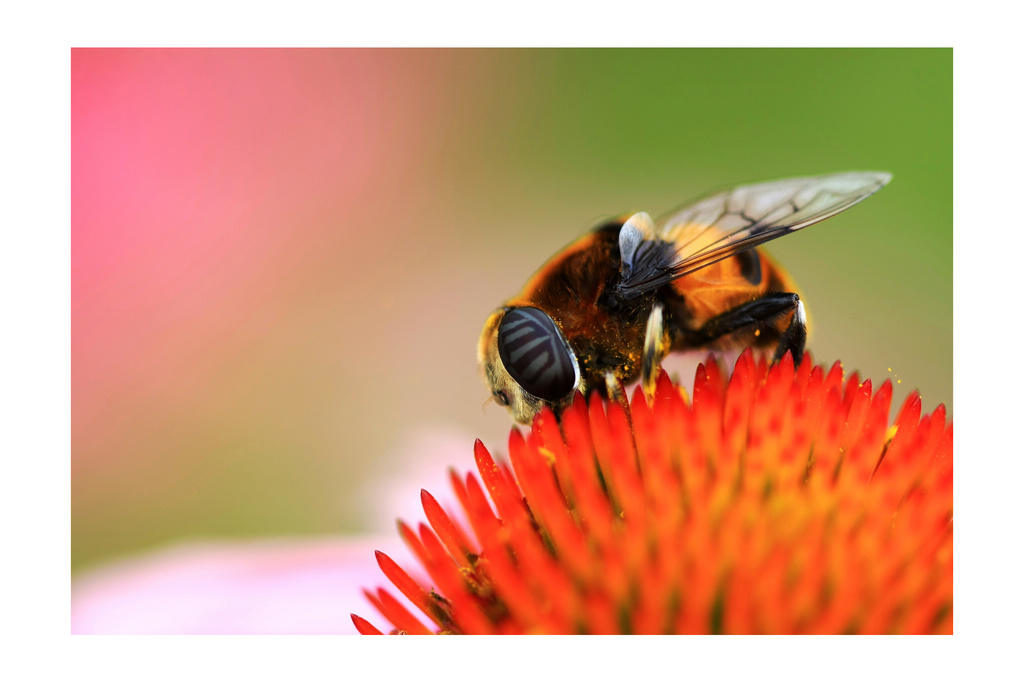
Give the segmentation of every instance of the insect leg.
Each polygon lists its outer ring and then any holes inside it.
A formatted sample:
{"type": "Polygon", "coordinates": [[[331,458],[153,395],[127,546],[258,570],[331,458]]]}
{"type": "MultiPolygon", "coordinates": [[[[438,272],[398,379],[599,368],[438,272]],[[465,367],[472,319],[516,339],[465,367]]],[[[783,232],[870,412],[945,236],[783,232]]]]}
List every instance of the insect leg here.
{"type": "Polygon", "coordinates": [[[791,321],[783,335],[774,355],[774,361],[778,362],[785,354],[788,349],[792,354],[794,365],[798,366],[801,362],[807,339],[806,315],[802,301],[797,300],[796,308],[791,321]]]}
{"type": "Polygon", "coordinates": [[[663,305],[656,302],[647,320],[643,352],[641,382],[649,405],[653,400],[656,387],[657,375],[663,359],[670,349],[671,343],[664,324],[663,305]]]}
{"type": "Polygon", "coordinates": [[[623,385],[614,372],[608,371],[604,375],[607,394],[610,402],[616,402],[623,406],[623,407],[629,415],[629,405],[627,396],[623,385]]]}
{"type": "Polygon", "coordinates": [[[760,341],[767,342],[777,339],[774,361],[780,360],[787,350],[791,352],[795,363],[799,364],[805,348],[807,332],[804,306],[796,293],[772,292],[717,316],[705,323],[692,338],[696,345],[708,345],[725,336],[745,331],[764,336],[760,341]],[[791,315],[788,325],[783,329],[778,329],[779,320],[786,315],[791,315]]]}

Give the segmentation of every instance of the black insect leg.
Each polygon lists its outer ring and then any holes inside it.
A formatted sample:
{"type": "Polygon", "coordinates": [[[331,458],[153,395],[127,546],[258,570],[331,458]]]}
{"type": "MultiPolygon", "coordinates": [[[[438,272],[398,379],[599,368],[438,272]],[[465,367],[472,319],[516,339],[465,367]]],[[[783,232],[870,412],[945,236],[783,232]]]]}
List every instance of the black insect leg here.
{"type": "Polygon", "coordinates": [[[802,359],[806,344],[807,334],[806,316],[802,302],[797,299],[794,314],[776,350],[774,357],[775,362],[780,361],[787,351],[791,352],[795,367],[799,365],[802,359]]]}
{"type": "Polygon", "coordinates": [[[778,340],[774,360],[779,361],[787,351],[791,352],[795,363],[800,364],[805,347],[807,334],[806,321],[803,304],[796,293],[768,293],[761,297],[714,317],[702,326],[692,337],[692,343],[697,346],[709,345],[725,336],[746,332],[755,334],[759,346],[778,340]],[[778,326],[787,315],[791,315],[789,323],[783,330],[778,326]]]}

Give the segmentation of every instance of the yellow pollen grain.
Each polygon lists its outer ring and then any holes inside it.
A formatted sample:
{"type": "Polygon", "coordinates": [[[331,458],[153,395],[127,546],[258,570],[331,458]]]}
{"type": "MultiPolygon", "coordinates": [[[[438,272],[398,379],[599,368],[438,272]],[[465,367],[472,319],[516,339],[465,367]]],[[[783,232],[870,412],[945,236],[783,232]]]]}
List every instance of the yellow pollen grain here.
{"type": "Polygon", "coordinates": [[[555,453],[549,449],[545,447],[541,446],[539,449],[539,453],[543,456],[548,463],[552,465],[555,463],[556,459],[555,453]]]}
{"type": "Polygon", "coordinates": [[[890,443],[895,436],[898,430],[898,425],[894,424],[889,426],[886,432],[885,439],[885,443],[890,443]]]}

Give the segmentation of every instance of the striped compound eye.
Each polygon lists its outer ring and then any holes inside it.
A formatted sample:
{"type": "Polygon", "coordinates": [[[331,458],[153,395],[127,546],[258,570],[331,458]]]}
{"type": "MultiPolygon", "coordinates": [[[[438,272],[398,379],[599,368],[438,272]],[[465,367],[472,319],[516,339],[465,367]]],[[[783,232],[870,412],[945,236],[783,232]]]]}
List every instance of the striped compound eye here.
{"type": "Polygon", "coordinates": [[[498,327],[497,345],[500,358],[507,372],[524,390],[536,397],[551,402],[561,400],[570,394],[576,386],[578,374],[575,358],[553,320],[546,314],[536,308],[514,308],[505,314],[498,327]]]}

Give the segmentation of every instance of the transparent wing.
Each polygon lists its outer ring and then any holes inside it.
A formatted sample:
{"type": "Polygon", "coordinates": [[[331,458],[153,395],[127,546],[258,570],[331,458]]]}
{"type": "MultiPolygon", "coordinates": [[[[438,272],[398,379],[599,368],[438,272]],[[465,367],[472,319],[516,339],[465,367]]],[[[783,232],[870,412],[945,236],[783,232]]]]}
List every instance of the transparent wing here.
{"type": "MultiPolygon", "coordinates": [[[[851,172],[821,176],[794,178],[741,186],[711,196],[671,213],[656,222],[655,231],[659,240],[675,246],[667,258],[662,250],[657,262],[638,263],[631,276],[620,283],[622,293],[629,296],[638,295],[726,258],[830,217],[865,199],[890,181],[891,174],[883,172],[851,172]]],[[[645,253],[655,254],[653,248],[645,253]]]]}

